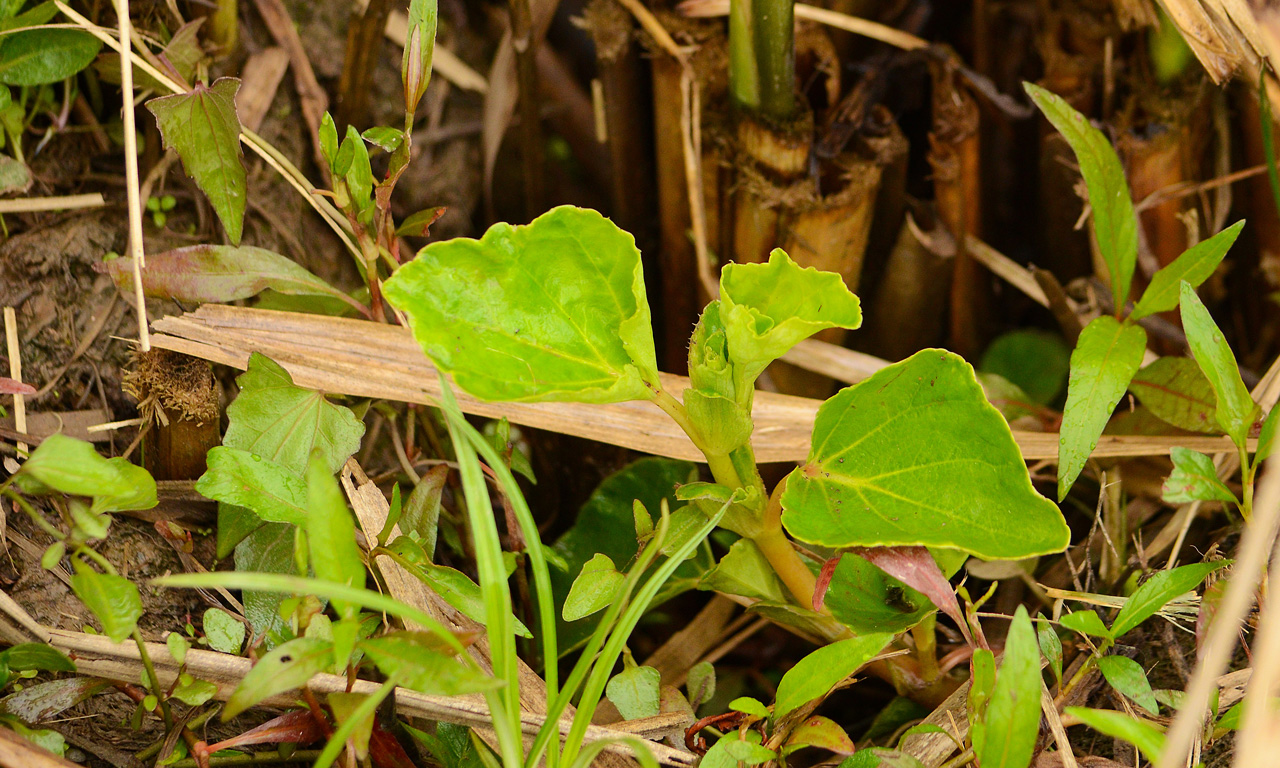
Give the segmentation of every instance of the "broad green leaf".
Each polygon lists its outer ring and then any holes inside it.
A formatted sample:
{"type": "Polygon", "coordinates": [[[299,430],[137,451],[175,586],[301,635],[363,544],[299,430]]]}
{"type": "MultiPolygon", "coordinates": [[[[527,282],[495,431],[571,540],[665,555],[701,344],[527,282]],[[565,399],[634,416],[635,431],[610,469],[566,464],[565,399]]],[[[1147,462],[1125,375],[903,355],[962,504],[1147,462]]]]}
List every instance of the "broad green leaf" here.
{"type": "Polygon", "coordinates": [[[376,146],[389,153],[394,152],[403,143],[404,135],[403,131],[386,126],[375,126],[364,131],[361,135],[365,141],[376,146]]]}
{"type": "Polygon", "coordinates": [[[190,642],[184,637],[177,632],[169,632],[165,638],[166,646],[172,658],[180,665],[185,663],[186,656],[190,649],[190,642]]]}
{"type": "Polygon", "coordinates": [[[1220,501],[1230,503],[1239,503],[1235,495],[1217,476],[1217,470],[1211,457],[1192,450],[1180,447],[1170,449],[1174,467],[1162,487],[1162,497],[1164,501],[1175,504],[1185,503],[1198,500],[1207,501],[1220,501]]]}
{"type": "Polygon", "coordinates": [[[111,685],[109,681],[93,678],[77,677],[37,683],[0,699],[0,713],[11,715],[27,723],[39,723],[56,715],[95,695],[111,685]]]}
{"type": "Polygon", "coordinates": [[[741,731],[732,730],[713,744],[699,763],[700,768],[740,768],[762,764],[776,759],[777,755],[771,750],[759,744],[760,735],[751,730],[744,736],[741,731]]]}
{"type": "Polygon", "coordinates": [[[105,635],[117,644],[128,638],[132,634],[143,611],[142,603],[137,586],[127,579],[116,575],[97,572],[86,566],[80,560],[72,558],[76,572],[71,578],[71,589],[101,623],[105,635]]]}
{"type": "MultiPolygon", "coordinates": [[[[579,510],[573,526],[556,540],[550,549],[559,555],[568,565],[566,570],[550,569],[550,577],[554,605],[563,605],[574,581],[584,564],[598,554],[603,554],[615,563],[629,563],[635,556],[639,548],[634,532],[634,501],[639,500],[646,509],[658,510],[665,501],[674,512],[685,506],[673,496],[676,486],[698,478],[696,467],[693,463],[646,456],[604,479],[579,510]]],[[[686,582],[698,579],[713,565],[706,547],[700,547],[701,554],[682,565],[655,600],[654,607],[695,584],[686,582]]],[[[557,615],[557,631],[560,654],[568,653],[585,641],[596,628],[592,620],[565,622],[557,615]]]]}
{"type": "Polygon", "coordinates": [[[1061,335],[1038,329],[1026,329],[1006,333],[992,341],[984,353],[978,368],[979,372],[999,375],[1026,393],[1036,405],[1051,405],[1065,388],[1069,367],[1070,350],[1063,341],[1061,335]]]}
{"type": "Polygon", "coordinates": [[[217,559],[221,560],[232,554],[236,546],[248,536],[267,523],[251,510],[231,504],[219,503],[218,508],[216,554],[217,559]]]}
{"type": "Polygon", "coordinates": [[[198,706],[212,699],[218,691],[218,686],[211,682],[195,679],[191,675],[184,674],[179,677],[179,687],[174,690],[172,696],[188,706],[198,706]]]}
{"type": "Polygon", "coordinates": [[[334,172],[334,164],[338,151],[338,141],[335,123],[331,114],[327,110],[323,115],[317,135],[320,151],[322,156],[329,165],[330,171],[334,172]]]}
{"type": "Polygon", "coordinates": [[[244,624],[237,620],[225,611],[217,608],[209,608],[203,613],[202,627],[211,649],[224,653],[238,654],[243,644],[246,632],[244,624]]]}
{"type": "Polygon", "coordinates": [[[1108,268],[1115,307],[1119,310],[1126,304],[1136,263],[1137,249],[1137,221],[1129,188],[1119,157],[1103,133],[1089,124],[1088,120],[1060,97],[1034,84],[1024,83],[1025,88],[1031,98],[1073,149],[1089,192],[1089,201],[1093,214],[1094,231],[1099,250],[1108,268]]]}
{"type": "Polygon", "coordinates": [[[855,750],[854,743],[842,727],[827,717],[819,716],[811,716],[800,723],[791,733],[782,750],[784,754],[806,747],[813,747],[844,755],[852,754],[855,750]]]}
{"type": "Polygon", "coordinates": [[[156,483],[145,470],[119,457],[108,459],[100,456],[90,443],[57,433],[45,439],[32,453],[18,475],[18,479],[31,478],[39,484],[35,487],[23,485],[24,489],[33,492],[49,489],[65,494],[95,498],[91,509],[93,513],[149,509],[157,504],[156,483]]]}
{"type": "Polygon", "coordinates": [[[305,471],[313,449],[319,449],[330,472],[334,474],[359,447],[365,427],[348,408],[331,403],[321,393],[296,386],[285,369],[262,354],[254,353],[250,359],[247,371],[236,379],[241,392],[226,410],[231,421],[223,440],[223,445],[244,450],[280,464],[301,476],[305,471]]]}
{"type": "MultiPolygon", "coordinates": [[[[365,570],[355,538],[355,525],[338,482],[326,467],[323,457],[313,454],[307,475],[308,518],[306,525],[311,565],[318,579],[354,586],[364,586],[365,570]]],[[[358,607],[344,601],[334,600],[334,607],[342,618],[352,618],[358,613],[358,607]]]]}
{"type": "Polygon", "coordinates": [[[763,703],[756,699],[751,697],[739,697],[734,699],[727,705],[730,710],[744,713],[759,718],[765,718],[769,716],[769,710],[763,703]]]}
{"type": "Polygon", "coordinates": [[[915,545],[956,549],[988,559],[1014,559],[1062,551],[1070,534],[1057,506],[1034,491],[1020,452],[1003,418],[986,400],[970,366],[960,357],[942,350],[926,350],[885,369],[827,401],[817,412],[809,460],[790,475],[782,500],[784,526],[799,540],[831,547],[915,545]]]}
{"type": "Polygon", "coordinates": [[[166,147],[175,150],[181,158],[186,172],[206,195],[222,223],[231,242],[237,246],[240,242],[247,196],[246,175],[239,138],[241,131],[235,100],[241,82],[234,78],[219,78],[210,87],[199,83],[190,92],[153,99],[146,104],[155,117],[166,147]]]}
{"type": "Polygon", "coordinates": [[[880,652],[893,637],[892,633],[875,633],[839,641],[818,649],[803,658],[784,674],[778,686],[773,714],[774,721],[778,721],[810,702],[825,696],[839,683],[855,673],[860,667],[880,652]]]}
{"type": "Polygon", "coordinates": [[[430,228],[446,211],[445,206],[439,206],[422,210],[410,215],[401,221],[396,230],[397,236],[425,237],[429,235],[430,228]]]}
{"type": "Polygon", "coordinates": [[[5,7],[0,8],[0,32],[24,27],[44,25],[53,19],[59,11],[55,3],[50,0],[38,4],[20,14],[15,13],[25,4],[27,0],[6,0],[5,7]]]}
{"type": "Polygon", "coordinates": [[[35,86],[56,83],[77,74],[91,63],[101,48],[101,43],[89,33],[75,29],[34,29],[3,36],[0,40],[0,83],[19,86],[35,86]]]}
{"type": "Polygon", "coordinates": [[[66,655],[49,645],[42,643],[23,643],[10,647],[0,654],[0,659],[8,669],[15,672],[33,670],[56,672],[76,672],[75,665],[66,655]]]}
{"type": "Polygon", "coordinates": [[[1038,624],[1037,629],[1037,636],[1042,656],[1049,662],[1049,666],[1056,682],[1061,686],[1063,670],[1063,647],[1056,631],[1048,624],[1038,624]]]}
{"type": "MultiPolygon", "coordinates": [[[[144,294],[150,297],[203,303],[232,301],[252,297],[268,289],[287,296],[322,296],[334,298],[350,306],[359,303],[293,261],[270,250],[246,245],[232,246],[201,244],[148,255],[142,278],[144,294]]],[[[133,291],[132,260],[122,257],[102,261],[102,267],[123,292],[133,291]]]]}
{"type": "Polygon", "coordinates": [[[351,202],[357,210],[361,222],[367,226],[371,225],[374,202],[372,194],[375,181],[373,177],[367,146],[357,130],[349,124],[343,145],[352,147],[351,164],[344,174],[344,178],[351,202]]]}
{"type": "Polygon", "coordinates": [[[1063,615],[1059,621],[1062,626],[1081,634],[1110,639],[1114,637],[1112,630],[1108,629],[1097,614],[1091,609],[1086,608],[1078,611],[1063,615]]]}
{"type": "MultiPolygon", "coordinates": [[[[238,572],[269,573],[293,575],[297,572],[294,558],[295,526],[271,523],[261,526],[250,534],[234,548],[234,563],[238,572]]],[[[250,589],[243,592],[242,598],[245,609],[245,616],[255,637],[264,637],[267,648],[272,648],[290,637],[291,633],[279,614],[280,605],[287,595],[277,592],[266,592],[250,589]]]]}
{"type": "Polygon", "coordinates": [[[302,525],[307,521],[307,484],[297,474],[281,465],[250,452],[218,445],[208,451],[207,458],[207,470],[195,484],[195,490],[210,499],[249,509],[264,521],[302,525]]]}
{"type": "Polygon", "coordinates": [[[1126,741],[1136,746],[1147,760],[1154,764],[1158,761],[1164,745],[1165,733],[1149,721],[1135,719],[1126,713],[1110,710],[1091,709],[1083,707],[1067,707],[1063,713],[1108,736],[1126,741]]]}
{"type": "Polygon", "coordinates": [[[66,750],[65,738],[60,732],[49,729],[35,729],[29,728],[21,723],[11,721],[4,724],[24,739],[31,742],[41,749],[61,757],[65,756],[66,750]]]}
{"type": "Polygon", "coordinates": [[[458,659],[435,634],[424,632],[402,631],[363,641],[357,645],[385,673],[396,678],[402,685],[422,693],[449,696],[480,692],[500,687],[502,683],[458,659]]]}
{"type": "Polygon", "coordinates": [[[596,554],[593,558],[583,565],[581,571],[569,590],[562,607],[562,617],[567,622],[575,621],[591,615],[605,608],[614,601],[627,577],[617,571],[612,560],[603,554],[596,554]]]}
{"type": "Polygon", "coordinates": [[[1153,414],[1168,424],[1187,430],[1199,432],[1219,432],[1215,414],[1216,400],[1212,387],[1195,361],[1184,357],[1161,357],[1137,372],[1130,383],[1129,388],[1153,414]]]}
{"type": "Polygon", "coordinates": [[[1126,601],[1112,625],[1111,634],[1118,639],[1156,613],[1170,601],[1196,588],[1209,573],[1228,565],[1230,561],[1223,560],[1191,564],[1172,569],[1158,571],[1139,587],[1126,601]]]}
{"type": "Polygon", "coordinates": [[[1255,455],[1253,461],[1255,466],[1259,465],[1270,456],[1274,448],[1277,429],[1280,424],[1280,417],[1276,416],[1280,412],[1280,408],[1272,407],[1262,424],[1257,441],[1255,455]]]}
{"type": "Polygon", "coordinates": [[[310,638],[298,638],[281,644],[264,656],[249,670],[228,700],[222,713],[222,719],[226,721],[264,700],[281,693],[304,686],[315,675],[328,670],[332,663],[333,653],[332,643],[310,638]]]}
{"type": "Polygon", "coordinates": [[[1037,416],[1045,412],[1034,399],[1019,387],[998,374],[979,372],[977,376],[986,397],[993,407],[997,409],[1008,422],[1027,416],[1037,416]]]}
{"type": "Polygon", "coordinates": [[[1113,689],[1131,699],[1150,713],[1159,714],[1158,703],[1142,666],[1132,659],[1123,656],[1109,655],[1098,659],[1099,667],[1104,677],[1113,689]]]}
{"type": "Polygon", "coordinates": [[[984,716],[985,736],[980,747],[975,741],[975,748],[980,764],[985,768],[1028,768],[1039,732],[1041,680],[1038,643],[1025,607],[1019,606],[1010,626],[1003,657],[989,703],[984,716]]]}
{"type": "Polygon", "coordinates": [[[595,211],[562,206],[542,215],[527,226],[493,225],[480,240],[461,238],[427,245],[414,261],[401,266],[383,287],[388,302],[408,315],[415,337],[434,362],[468,392],[485,400],[614,402],[651,398],[658,382],[653,339],[639,253],[632,237],[595,211]]]}
{"type": "Polygon", "coordinates": [[[844,556],[837,565],[825,596],[824,604],[834,618],[859,635],[880,632],[902,632],[917,624],[936,609],[926,596],[888,575],[861,557],[844,556]]]}
{"type": "Polygon", "coordinates": [[[1082,332],[1072,355],[1067,397],[1060,434],[1058,477],[1059,502],[1064,499],[1094,448],[1115,408],[1141,364],[1146,345],[1146,333],[1140,326],[1123,324],[1106,315],[1094,319],[1082,332]]]}
{"type": "Polygon", "coordinates": [[[1171,263],[1157,271],[1131,314],[1131,318],[1138,319],[1159,312],[1171,310],[1178,306],[1180,295],[1180,286],[1183,281],[1188,282],[1194,289],[1212,275],[1236,240],[1245,223],[1241,221],[1188,249],[1171,263]]]}
{"type": "Polygon", "coordinates": [[[626,720],[657,716],[660,712],[660,673],[656,668],[645,666],[632,666],[612,677],[607,683],[606,695],[626,720]]]}
{"type": "Polygon", "coordinates": [[[1260,411],[1242,380],[1233,353],[1218,327],[1190,284],[1184,281],[1181,290],[1181,318],[1191,352],[1211,385],[1216,396],[1217,406],[1215,415],[1219,424],[1236,445],[1243,445],[1260,411]]]}
{"type": "Polygon", "coordinates": [[[744,369],[738,384],[740,389],[749,388],[751,382],[771,362],[784,354],[800,341],[824,329],[836,327],[857,329],[862,321],[859,299],[850,292],[838,274],[799,267],[782,249],[773,249],[767,264],[726,264],[722,271],[720,282],[720,315],[724,325],[730,362],[744,369]]]}
{"type": "Polygon", "coordinates": [[[699,588],[771,602],[784,602],[788,601],[787,592],[772,567],[756,545],[749,539],[743,538],[733,543],[714,569],[705,575],[699,583],[699,588]]]}

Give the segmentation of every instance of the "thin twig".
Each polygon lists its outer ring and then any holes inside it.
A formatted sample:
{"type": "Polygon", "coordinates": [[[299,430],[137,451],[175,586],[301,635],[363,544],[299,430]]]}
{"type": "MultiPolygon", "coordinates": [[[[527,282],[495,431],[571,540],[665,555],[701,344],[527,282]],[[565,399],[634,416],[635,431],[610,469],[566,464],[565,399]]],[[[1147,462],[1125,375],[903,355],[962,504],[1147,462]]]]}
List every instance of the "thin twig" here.
{"type": "Polygon", "coordinates": [[[137,152],[136,117],[133,102],[133,61],[128,0],[115,0],[115,6],[118,16],[118,39],[120,43],[121,63],[121,90],[126,95],[122,111],[123,117],[126,186],[129,223],[129,246],[132,262],[136,307],[138,319],[138,335],[141,352],[148,352],[151,348],[141,270],[145,267],[145,261],[137,152]]]}
{"type": "Polygon", "coordinates": [[[101,193],[88,193],[64,196],[35,197],[0,200],[0,214],[41,212],[103,207],[106,203],[101,193]]]}
{"type": "MultiPolygon", "coordinates": [[[[3,311],[7,349],[9,360],[9,378],[18,382],[22,382],[22,373],[20,349],[17,327],[16,312],[14,307],[6,306],[3,311]]],[[[16,430],[21,433],[27,433],[25,401],[25,394],[14,393],[14,425],[16,430]]],[[[26,455],[29,450],[29,445],[23,441],[16,444],[19,455],[26,455]]]]}

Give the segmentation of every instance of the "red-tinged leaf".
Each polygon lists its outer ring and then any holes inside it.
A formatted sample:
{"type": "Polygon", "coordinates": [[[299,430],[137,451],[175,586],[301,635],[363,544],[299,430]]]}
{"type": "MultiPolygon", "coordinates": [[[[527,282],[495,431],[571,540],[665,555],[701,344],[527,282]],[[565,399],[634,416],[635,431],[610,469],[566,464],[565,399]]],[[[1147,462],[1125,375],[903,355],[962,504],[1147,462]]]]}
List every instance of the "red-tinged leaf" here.
{"type": "Polygon", "coordinates": [[[836,570],[844,553],[839,553],[834,557],[829,559],[824,562],[815,584],[812,606],[815,612],[822,612],[824,608],[825,598],[836,570]]]}
{"type": "MultiPolygon", "coordinates": [[[[144,293],[150,297],[195,302],[225,302],[252,297],[269,288],[286,295],[314,295],[334,297],[358,307],[359,303],[286,257],[265,249],[248,246],[197,245],[149,255],[142,273],[144,293]]],[[[130,292],[133,287],[132,263],[129,259],[119,258],[101,262],[99,269],[109,274],[121,291],[130,292]]]]}
{"type": "Polygon", "coordinates": [[[975,646],[968,624],[960,608],[953,589],[927,548],[900,546],[898,547],[855,548],[854,552],[886,573],[925,595],[941,610],[954,620],[970,646],[975,646]]]}
{"type": "Polygon", "coordinates": [[[811,716],[793,730],[783,749],[785,753],[808,747],[820,748],[837,754],[848,755],[854,753],[855,745],[843,728],[828,718],[820,716],[811,716]]]}
{"type": "Polygon", "coordinates": [[[390,732],[383,728],[379,720],[375,718],[369,745],[369,753],[376,768],[417,768],[415,763],[396,739],[390,732]]]}
{"type": "Polygon", "coordinates": [[[30,385],[10,378],[0,376],[0,394],[10,394],[33,395],[37,393],[36,389],[30,385]]]}
{"type": "Polygon", "coordinates": [[[395,232],[399,236],[406,236],[425,237],[429,235],[430,226],[444,214],[447,208],[442,206],[423,210],[406,217],[395,232]]]}
{"type": "Polygon", "coordinates": [[[208,746],[209,753],[251,745],[262,744],[292,743],[302,745],[313,743],[325,737],[325,729],[315,718],[309,710],[297,710],[279,716],[241,734],[208,746]]]}
{"type": "Polygon", "coordinates": [[[155,117],[166,147],[175,150],[182,159],[184,168],[208,198],[233,243],[240,243],[247,196],[247,181],[239,138],[242,131],[234,101],[241,82],[234,78],[220,78],[210,86],[197,84],[192,91],[154,99],[146,104],[155,117]]]}

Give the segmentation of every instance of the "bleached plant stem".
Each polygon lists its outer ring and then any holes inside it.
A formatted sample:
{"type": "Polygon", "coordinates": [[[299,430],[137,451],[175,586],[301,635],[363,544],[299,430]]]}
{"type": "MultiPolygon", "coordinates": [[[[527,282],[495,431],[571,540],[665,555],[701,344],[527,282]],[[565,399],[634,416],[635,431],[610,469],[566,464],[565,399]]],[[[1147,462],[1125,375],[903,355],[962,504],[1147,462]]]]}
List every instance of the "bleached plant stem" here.
{"type": "Polygon", "coordinates": [[[126,184],[129,226],[129,248],[132,264],[140,348],[144,353],[151,350],[141,272],[145,265],[145,261],[137,154],[136,119],[133,102],[133,65],[132,46],[127,42],[131,40],[131,29],[128,0],[115,0],[115,7],[117,12],[121,62],[121,88],[125,97],[122,111],[124,139],[126,184]]]}
{"type": "Polygon", "coordinates": [[[1280,469],[1268,462],[1268,471],[1260,481],[1253,517],[1220,607],[1214,619],[1202,657],[1187,687],[1183,705],[1169,730],[1157,768],[1182,768],[1195,737],[1201,731],[1210,696],[1232,656],[1241,623],[1250,607],[1267,559],[1275,542],[1277,523],[1280,519],[1280,469]]]}

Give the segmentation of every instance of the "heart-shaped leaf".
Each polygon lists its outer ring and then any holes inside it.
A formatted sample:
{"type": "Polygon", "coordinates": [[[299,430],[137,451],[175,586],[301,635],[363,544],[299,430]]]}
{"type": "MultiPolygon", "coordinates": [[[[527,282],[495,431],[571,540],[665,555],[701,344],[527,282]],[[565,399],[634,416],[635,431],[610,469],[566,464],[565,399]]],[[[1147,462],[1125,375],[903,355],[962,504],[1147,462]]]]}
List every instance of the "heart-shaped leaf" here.
{"type": "Polygon", "coordinates": [[[1146,332],[1139,326],[1121,323],[1112,317],[1103,315],[1093,320],[1081,333],[1071,359],[1068,393],[1060,436],[1058,476],[1059,480],[1059,500],[1064,499],[1098,441],[1113,411],[1141,364],[1146,344],[1146,332]]]}
{"type": "Polygon", "coordinates": [[[498,401],[565,400],[587,402],[614,402],[650,398],[658,386],[656,360],[640,257],[633,238],[597,212],[562,205],[521,227],[495,223],[480,240],[461,238],[427,245],[413,262],[402,265],[383,287],[390,304],[408,315],[415,337],[429,356],[463,388],[479,398],[498,401]]]}
{"type": "Polygon", "coordinates": [[[960,357],[942,350],[924,350],[837,394],[818,409],[809,460],[789,476],[782,500],[784,526],[798,540],[831,547],[917,545],[955,549],[987,559],[1016,559],[1061,551],[1068,543],[1069,531],[1057,506],[1034,491],[1020,452],[1004,419],[986,400],[970,366],[960,357]]]}
{"type": "Polygon", "coordinates": [[[566,622],[576,621],[605,608],[615,600],[619,589],[625,581],[625,576],[617,571],[612,560],[604,554],[596,554],[593,558],[583,565],[580,573],[574,581],[564,602],[561,615],[566,622]]]}
{"type": "Polygon", "coordinates": [[[247,196],[247,181],[239,138],[241,131],[235,100],[241,82],[234,78],[220,78],[210,86],[198,84],[189,92],[153,99],[146,104],[155,117],[166,147],[175,150],[181,158],[186,171],[208,198],[233,244],[240,243],[247,196]]]}
{"type": "Polygon", "coordinates": [[[250,509],[264,521],[301,525],[306,523],[307,486],[302,478],[281,465],[250,452],[218,445],[208,451],[207,470],[195,484],[195,490],[210,499],[250,509]]]}
{"type": "Polygon", "coordinates": [[[657,716],[660,712],[660,673],[656,668],[645,666],[633,666],[612,677],[607,684],[606,695],[626,720],[657,716]]]}

